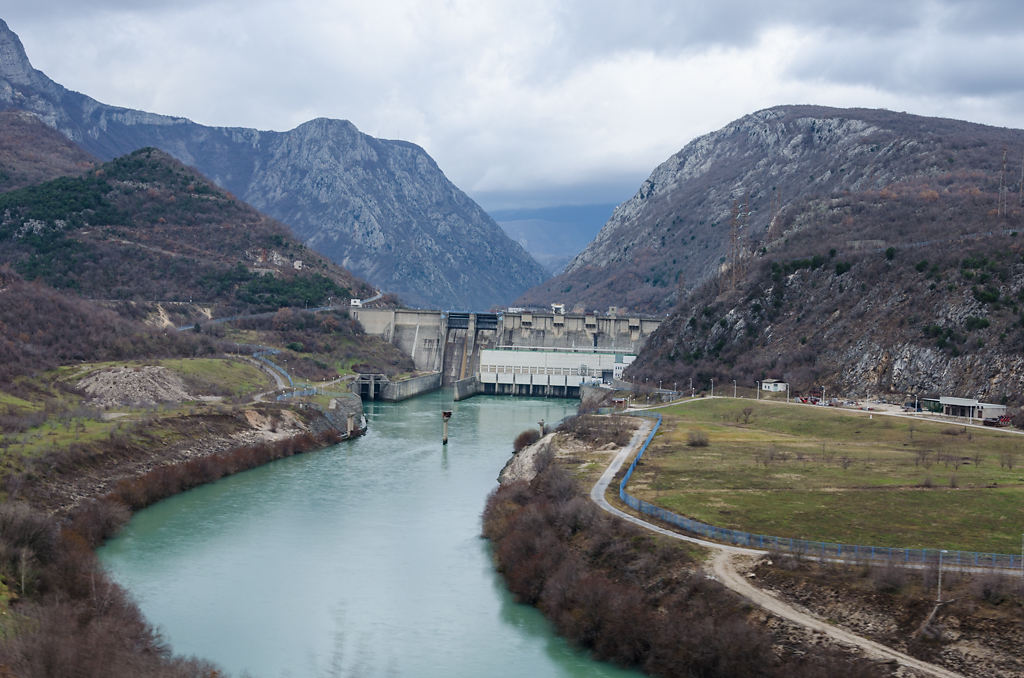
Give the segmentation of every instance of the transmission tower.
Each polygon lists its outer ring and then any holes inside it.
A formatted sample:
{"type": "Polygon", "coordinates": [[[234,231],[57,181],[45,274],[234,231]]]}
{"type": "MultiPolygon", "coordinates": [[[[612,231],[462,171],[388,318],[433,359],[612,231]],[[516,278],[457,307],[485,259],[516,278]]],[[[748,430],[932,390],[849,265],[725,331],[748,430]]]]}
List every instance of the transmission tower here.
{"type": "Polygon", "coordinates": [[[1007,150],[1004,146],[1002,161],[1002,168],[1000,177],[999,192],[997,200],[997,216],[1005,216],[1005,188],[1006,190],[1005,181],[1007,158],[1007,150]]]}

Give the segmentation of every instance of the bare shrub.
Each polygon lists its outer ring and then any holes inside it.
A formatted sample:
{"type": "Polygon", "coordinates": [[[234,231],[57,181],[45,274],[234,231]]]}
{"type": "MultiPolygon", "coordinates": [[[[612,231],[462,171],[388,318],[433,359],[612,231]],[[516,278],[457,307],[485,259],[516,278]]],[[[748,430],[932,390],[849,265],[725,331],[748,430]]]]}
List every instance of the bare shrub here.
{"type": "Polygon", "coordinates": [[[872,564],[869,568],[869,576],[876,590],[885,593],[896,593],[902,590],[906,586],[908,579],[907,570],[888,561],[883,564],[872,564]]]}
{"type": "Polygon", "coordinates": [[[709,444],[709,439],[707,433],[699,429],[693,429],[688,432],[687,444],[691,447],[707,447],[709,444]]]}
{"type": "Polygon", "coordinates": [[[1000,572],[993,572],[989,571],[972,577],[970,589],[973,596],[992,605],[1000,605],[1015,594],[1015,589],[1020,593],[1020,578],[1016,576],[1011,578],[1000,572]]]}
{"type": "Polygon", "coordinates": [[[540,435],[537,429],[530,428],[523,431],[519,434],[516,437],[513,444],[513,451],[518,452],[540,440],[540,435]]]}
{"type": "Polygon", "coordinates": [[[579,415],[565,419],[556,430],[570,435],[576,439],[596,447],[611,444],[618,446],[624,446],[629,442],[632,435],[633,424],[627,417],[615,416],[579,415]]]}

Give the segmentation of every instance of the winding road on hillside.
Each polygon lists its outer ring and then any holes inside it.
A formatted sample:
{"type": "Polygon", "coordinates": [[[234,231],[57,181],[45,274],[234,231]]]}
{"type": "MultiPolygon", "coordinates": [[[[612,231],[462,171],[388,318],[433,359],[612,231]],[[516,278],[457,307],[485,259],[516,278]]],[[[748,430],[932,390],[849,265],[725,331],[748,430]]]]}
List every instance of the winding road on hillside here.
{"type": "Polygon", "coordinates": [[[653,426],[653,421],[643,421],[630,442],[619,451],[591,490],[590,497],[603,510],[641,527],[673,538],[699,545],[717,552],[711,564],[715,579],[741,596],[777,616],[815,632],[825,634],[838,643],[859,649],[865,656],[881,661],[894,662],[925,675],[941,678],[963,678],[961,674],[921,660],[833,625],[808,613],[801,611],[767,592],[754,586],[736,570],[734,560],[738,556],[765,556],[767,551],[721,544],[674,532],[649,522],[612,506],[605,497],[610,483],[625,461],[635,454],[653,426]]]}

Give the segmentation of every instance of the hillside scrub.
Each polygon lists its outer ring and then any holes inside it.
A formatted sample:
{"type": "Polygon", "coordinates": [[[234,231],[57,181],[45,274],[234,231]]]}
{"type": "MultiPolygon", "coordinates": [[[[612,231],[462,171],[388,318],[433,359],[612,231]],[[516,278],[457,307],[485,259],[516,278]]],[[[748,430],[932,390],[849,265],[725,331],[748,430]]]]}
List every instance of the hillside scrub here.
{"type": "Polygon", "coordinates": [[[175,658],[159,634],[144,618],[125,590],[110,580],[98,563],[87,540],[73,528],[57,526],[52,517],[17,502],[0,503],[0,575],[5,583],[4,638],[0,645],[0,665],[13,675],[29,678],[61,676],[128,678],[145,675],[173,678],[220,676],[214,666],[200,660],[175,658]]]}
{"type": "Polygon", "coordinates": [[[208,337],[155,328],[121,317],[116,313],[74,295],[57,291],[40,284],[26,281],[7,267],[0,266],[0,366],[0,384],[7,384],[16,377],[66,364],[84,361],[127,360],[144,357],[187,357],[210,354],[217,350],[216,341],[208,337]]]}
{"type": "Polygon", "coordinates": [[[598,659],[640,669],[654,676],[788,676],[885,676],[880,667],[819,648],[802,655],[773,652],[771,635],[749,623],[747,606],[714,581],[704,578],[680,545],[645,532],[605,514],[587,499],[565,470],[549,460],[531,484],[520,480],[501,486],[489,496],[483,516],[483,535],[492,541],[495,561],[509,588],[519,601],[537,607],[551,620],[559,634],[593,653],[598,659]]]}
{"type": "Polygon", "coordinates": [[[649,379],[737,382],[753,386],[755,381],[770,377],[789,382],[794,392],[805,392],[825,386],[829,392],[861,397],[866,394],[979,395],[987,402],[1018,402],[1024,389],[1024,373],[1014,361],[1024,343],[1024,238],[1011,229],[1021,220],[1013,217],[986,226],[973,216],[973,228],[950,233],[950,224],[969,217],[966,205],[928,202],[915,193],[894,192],[884,199],[863,194],[819,202],[797,215],[786,240],[747,259],[745,274],[734,288],[724,274],[688,294],[625,373],[634,383],[649,379]],[[905,210],[918,216],[935,212],[914,232],[898,216],[905,210]],[[866,247],[850,247],[846,239],[854,225],[866,247]],[[828,243],[847,244],[845,251],[828,250],[828,243]],[[831,213],[842,217],[835,224],[828,220],[831,213]],[[900,243],[883,250],[877,243],[900,243]]]}
{"type": "Polygon", "coordinates": [[[246,332],[257,331],[262,343],[286,348],[282,356],[287,362],[289,372],[301,378],[317,380],[327,379],[353,370],[372,373],[383,373],[389,376],[416,370],[412,359],[395,346],[377,337],[367,335],[360,324],[346,313],[334,312],[307,313],[298,309],[284,308],[271,315],[234,321],[229,326],[246,332]]]}
{"type": "Polygon", "coordinates": [[[1024,670],[1024,658],[1019,651],[1024,638],[1024,587],[1019,573],[1007,574],[997,572],[967,573],[950,568],[943,572],[943,605],[927,628],[922,625],[934,608],[937,591],[937,567],[913,569],[876,564],[847,565],[819,562],[774,553],[755,564],[756,581],[778,593],[783,599],[810,610],[819,617],[840,620],[842,625],[859,634],[967,676],[978,677],[1021,675],[1024,670]]]}

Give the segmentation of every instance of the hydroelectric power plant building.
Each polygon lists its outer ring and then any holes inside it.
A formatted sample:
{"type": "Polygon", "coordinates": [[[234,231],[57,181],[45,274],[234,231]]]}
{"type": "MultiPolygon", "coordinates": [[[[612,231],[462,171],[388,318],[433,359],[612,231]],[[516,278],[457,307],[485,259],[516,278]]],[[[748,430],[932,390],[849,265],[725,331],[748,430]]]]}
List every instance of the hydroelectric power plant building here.
{"type": "Polygon", "coordinates": [[[514,311],[499,313],[464,313],[402,309],[351,308],[350,313],[368,334],[378,336],[395,345],[412,358],[419,375],[413,380],[390,382],[382,375],[362,375],[354,388],[363,398],[397,400],[451,384],[456,400],[482,393],[578,397],[582,386],[620,378],[623,370],[635,357],[648,338],[660,326],[661,318],[611,314],[514,311]]]}
{"type": "Polygon", "coordinates": [[[582,385],[608,383],[615,379],[621,379],[623,370],[636,356],[609,349],[509,347],[481,350],[479,367],[476,377],[481,393],[488,394],[576,396],[582,385]]]}

